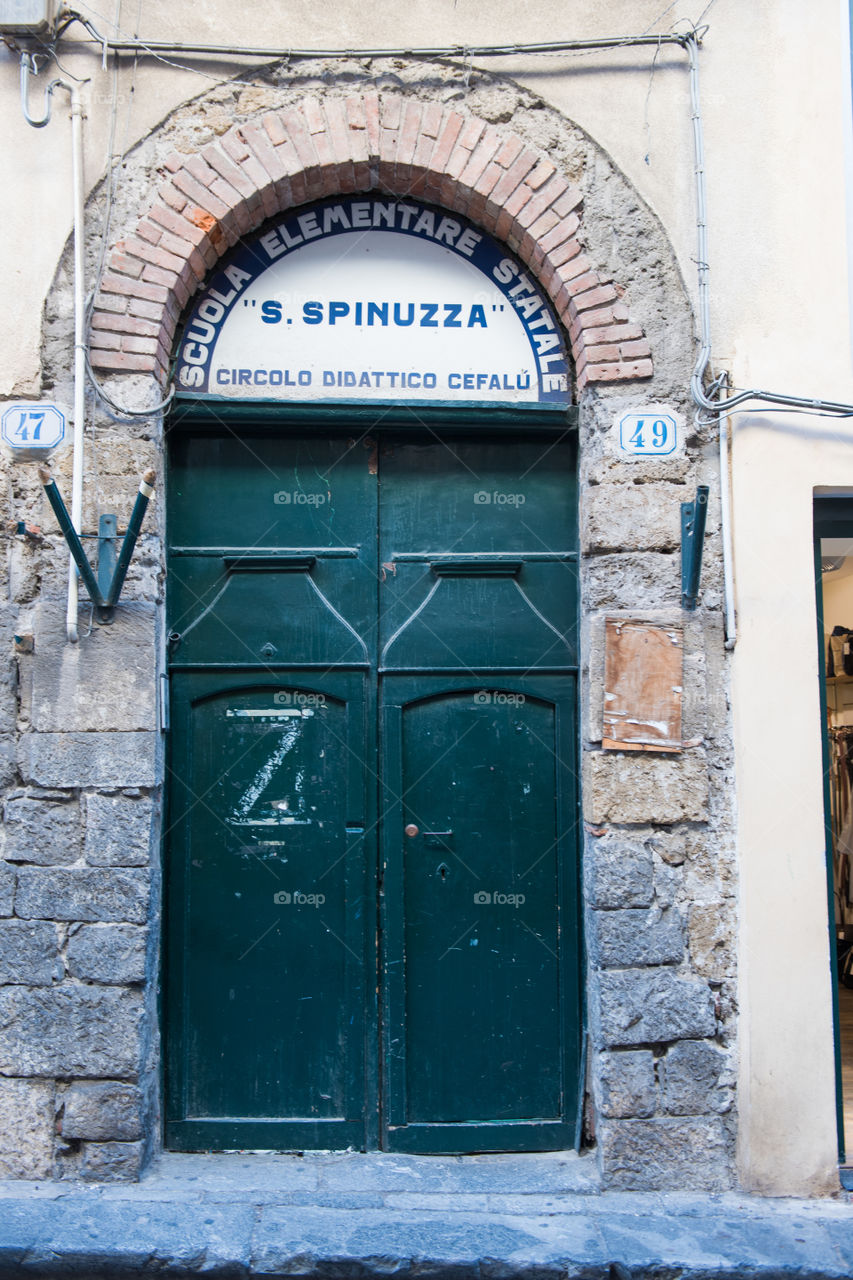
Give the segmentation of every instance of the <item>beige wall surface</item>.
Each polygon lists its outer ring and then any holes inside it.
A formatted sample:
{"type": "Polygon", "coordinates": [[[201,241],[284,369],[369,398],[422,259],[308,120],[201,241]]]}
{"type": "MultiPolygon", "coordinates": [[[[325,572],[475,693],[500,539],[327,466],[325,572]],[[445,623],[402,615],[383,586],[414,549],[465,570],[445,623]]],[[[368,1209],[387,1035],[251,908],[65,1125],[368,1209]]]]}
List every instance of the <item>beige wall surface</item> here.
{"type": "MultiPolygon", "coordinates": [[[[657,0],[638,0],[611,10],[589,0],[567,8],[557,3],[483,5],[474,0],[418,0],[402,8],[385,4],[369,9],[351,0],[328,6],[272,6],[252,0],[238,6],[214,3],[203,7],[152,0],[143,6],[120,0],[113,5],[83,4],[78,8],[102,34],[264,48],[393,48],[508,44],[613,37],[670,29],[657,0]]],[[[695,224],[689,90],[684,53],[665,48],[481,59],[477,65],[519,81],[584,128],[608,152],[667,227],[688,286],[694,286],[695,224]]],[[[0,150],[4,174],[27,174],[27,199],[9,182],[0,193],[0,215],[13,265],[15,294],[21,305],[14,340],[0,355],[0,395],[37,391],[41,304],[71,225],[68,96],[57,92],[54,122],[38,133],[25,124],[18,105],[18,55],[0,48],[0,95],[7,106],[0,150]]],[[[134,61],[129,54],[103,68],[100,48],[80,25],[74,25],[62,41],[61,62],[67,73],[84,79],[87,190],[92,190],[107,172],[108,160],[132,148],[175,107],[226,80],[240,79],[240,67],[256,67],[260,61],[173,55],[134,61]]],[[[687,30],[706,6],[699,0],[684,4],[678,30],[687,30]]],[[[708,88],[716,113],[728,117],[728,95],[708,88]]],[[[41,114],[41,87],[31,89],[31,112],[41,114]]],[[[733,39],[720,21],[716,40],[724,49],[733,39]]]]}
{"type": "MultiPolygon", "coordinates": [[[[797,0],[688,0],[676,8],[661,1],[483,4],[478,0],[412,0],[404,6],[339,0],[333,5],[246,3],[193,5],[177,0],[79,5],[101,31],[151,39],[326,48],[522,42],[624,35],[688,28],[688,19],[709,24],[700,55],[710,242],[712,365],[729,371],[733,385],[853,402],[846,237],[849,216],[844,163],[848,66],[840,0],[822,0],[805,7],[797,0]]],[[[733,667],[739,825],[741,1014],[740,1165],[744,1185],[771,1194],[831,1191],[837,1185],[831,1006],[824,857],[818,668],[811,532],[813,490],[821,485],[853,491],[853,427],[824,418],[766,411],[735,414],[733,421],[733,510],[738,638],[733,667]]],[[[613,159],[664,225],[691,296],[696,296],[696,214],[693,143],[686,58],[676,49],[484,59],[481,65],[520,82],[586,130],[613,159]]],[[[3,341],[0,345],[0,397],[39,394],[42,307],[71,227],[68,97],[57,92],[51,125],[37,132],[24,123],[19,102],[17,54],[0,53],[0,99],[3,105],[1,215],[5,256],[3,341]]],[[[58,73],[84,78],[86,188],[94,192],[114,158],[137,146],[174,108],[259,62],[182,56],[102,61],[101,50],[78,25],[63,39],[58,73]]],[[[40,114],[43,77],[31,89],[31,111],[40,114]]]]}
{"type": "MultiPolygon", "coordinates": [[[[853,438],[846,422],[802,414],[754,412],[735,415],[733,445],[733,507],[738,633],[733,672],[741,911],[739,948],[741,997],[740,1164],[745,1185],[770,1193],[831,1191],[837,1188],[835,1114],[822,791],[821,720],[812,535],[813,490],[823,485],[853,491],[853,438]]],[[[711,178],[711,226],[714,246],[714,285],[726,300],[714,309],[718,356],[730,356],[733,385],[852,402],[846,244],[845,145],[845,43],[841,14],[834,4],[803,10],[785,4],[763,7],[764,53],[751,41],[733,43],[730,65],[750,128],[730,131],[726,151],[729,173],[722,184],[711,178]],[[811,87],[795,101],[774,87],[788,74],[811,87]],[[720,200],[730,199],[732,221],[720,235],[720,200]]]]}
{"type": "Polygon", "coordinates": [[[747,1184],[772,1193],[830,1190],[837,1188],[835,1120],[821,753],[821,715],[812,540],[813,489],[830,478],[853,491],[853,446],[818,419],[798,420],[796,434],[787,435],[769,419],[743,417],[735,438],[734,507],[739,632],[734,664],[734,697],[739,823],[738,837],[741,896],[741,1170],[747,1184]]]}
{"type": "MultiPolygon", "coordinates": [[[[714,347],[716,358],[736,361],[738,376],[763,384],[778,371],[798,370],[797,387],[804,394],[840,394],[850,366],[836,358],[846,314],[846,272],[837,268],[845,238],[843,44],[837,0],[825,0],[804,10],[792,0],[743,6],[731,0],[692,0],[681,7],[675,29],[684,31],[709,8],[700,61],[708,185],[714,347]],[[821,324],[809,326],[803,317],[820,297],[821,324]],[[783,329],[780,316],[801,317],[783,329]],[[811,234],[818,217],[822,234],[811,234]]],[[[471,0],[373,7],[368,14],[352,0],[329,7],[207,4],[205,8],[152,0],[143,7],[124,0],[114,6],[79,5],[100,32],[128,37],[278,48],[374,48],[583,39],[668,30],[673,10],[645,0],[608,9],[597,4],[482,5],[471,0]]],[[[689,86],[684,53],[665,48],[482,59],[478,64],[520,81],[582,127],[607,151],[666,226],[689,289],[695,293],[695,204],[689,86]]],[[[0,204],[13,288],[20,305],[14,340],[0,355],[0,394],[36,383],[40,306],[71,224],[67,95],[56,92],[55,118],[45,130],[33,131],[19,111],[18,55],[3,48],[0,52],[0,94],[6,106],[0,151],[5,175],[26,175],[26,199],[15,180],[4,183],[0,204]]],[[[61,67],[84,81],[86,187],[91,190],[104,178],[109,158],[129,150],[175,107],[218,83],[240,77],[240,67],[257,66],[259,60],[174,55],[102,62],[100,47],[76,24],[62,40],[61,67]]],[[[44,77],[31,88],[31,110],[39,115],[44,77]]]]}

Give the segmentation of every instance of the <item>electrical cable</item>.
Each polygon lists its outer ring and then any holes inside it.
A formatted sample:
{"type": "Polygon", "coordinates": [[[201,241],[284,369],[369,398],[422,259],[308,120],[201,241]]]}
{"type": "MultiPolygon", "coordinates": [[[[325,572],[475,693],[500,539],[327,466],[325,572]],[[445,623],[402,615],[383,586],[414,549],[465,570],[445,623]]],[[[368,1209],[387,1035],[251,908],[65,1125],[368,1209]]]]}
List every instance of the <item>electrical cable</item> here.
{"type": "MultiPolygon", "coordinates": [[[[117,56],[113,65],[112,88],[106,161],[105,201],[100,233],[100,248],[93,287],[86,300],[86,362],[87,374],[97,396],[100,387],[94,376],[89,357],[89,349],[91,341],[91,321],[95,298],[99,290],[104,271],[112,221],[112,210],[116,185],[115,135],[118,109],[118,83],[120,60],[117,56]]],[[[90,423],[91,430],[92,455],[95,463],[95,477],[96,491],[99,487],[94,419],[90,423]]],[[[115,0],[113,26],[118,31],[122,0],[115,0]]]]}
{"type": "Polygon", "coordinates": [[[649,45],[670,44],[682,47],[690,36],[671,33],[595,39],[497,45],[467,45],[366,49],[326,49],[251,47],[235,48],[223,45],[188,42],[166,41],[116,40],[102,35],[88,18],[70,9],[67,14],[72,22],[79,22],[102,48],[112,52],[136,52],[150,56],[160,53],[208,55],[232,58],[249,57],[267,59],[365,58],[407,57],[411,58],[476,57],[510,57],[525,54],[591,51],[634,45],[649,45]]]}
{"type": "MultiPolygon", "coordinates": [[[[497,46],[454,46],[424,49],[349,50],[343,51],[327,50],[233,49],[226,46],[192,45],[181,42],[142,41],[137,38],[119,40],[102,35],[91,20],[70,9],[64,15],[53,42],[74,23],[79,22],[106,53],[133,52],[137,58],[144,53],[167,62],[159,55],[164,52],[226,55],[232,57],[250,56],[274,59],[303,59],[341,56],[364,57],[462,57],[470,74],[473,57],[510,56],[526,53],[537,54],[558,54],[588,52],[637,45],[654,47],[656,60],[663,45],[684,46],[687,35],[667,33],[608,38],[583,41],[565,41],[497,46]]],[[[110,396],[95,374],[87,347],[86,366],[89,380],[103,408],[114,421],[129,422],[154,416],[165,411],[174,398],[177,389],[173,385],[159,403],[146,410],[133,410],[119,404],[110,396]]],[[[97,281],[102,277],[113,194],[112,170],[107,183],[107,207],[97,281]]],[[[91,319],[97,283],[87,302],[87,319],[91,319]]],[[[670,3],[654,21],[653,26],[675,6],[670,3]]],[[[690,37],[696,37],[696,28],[691,28],[690,37]]]]}
{"type": "MultiPolygon", "coordinates": [[[[107,156],[107,176],[105,186],[105,207],[101,230],[101,246],[94,284],[86,303],[86,325],[89,336],[93,309],[105,266],[117,180],[116,174],[123,161],[126,151],[130,125],[130,103],[129,101],[123,142],[117,159],[114,153],[115,132],[118,110],[118,66],[114,67],[113,88],[107,156]]],[[[87,341],[86,354],[86,370],[91,385],[102,406],[113,421],[127,423],[151,417],[165,411],[174,398],[175,388],[171,387],[166,397],[150,409],[134,410],[118,404],[109,394],[98,379],[92,365],[87,341]]],[[[132,101],[138,57],[134,61],[129,97],[132,101]]],[[[120,15],[120,0],[117,0],[116,14],[113,25],[118,29],[118,19],[120,15]]],[[[137,25],[140,17],[142,0],[138,0],[137,25]]]]}
{"type": "Polygon", "coordinates": [[[165,411],[173,401],[176,393],[176,388],[172,385],[165,397],[156,404],[148,408],[140,410],[131,409],[114,401],[95,375],[87,348],[86,355],[86,367],[89,380],[100,402],[110,418],[115,422],[128,423],[138,420],[151,418],[165,411]]]}
{"type": "MultiPolygon", "coordinates": [[[[472,58],[511,57],[528,54],[565,55],[635,46],[655,47],[658,52],[663,45],[676,46],[687,52],[690,72],[691,118],[693,122],[697,207],[698,273],[700,348],[690,383],[691,396],[699,409],[715,418],[749,403],[762,403],[790,411],[837,417],[853,416],[853,404],[754,389],[742,391],[723,401],[711,399],[703,384],[711,356],[708,274],[708,248],[703,129],[699,103],[698,47],[707,27],[692,26],[687,33],[674,32],[608,38],[495,45],[465,45],[372,49],[327,49],[248,47],[236,49],[227,46],[201,43],[110,38],[101,34],[90,19],[74,10],[65,11],[60,30],[63,34],[74,23],[80,23],[105,54],[127,52],[156,57],[166,53],[234,58],[251,57],[274,60],[401,57],[430,59],[461,58],[469,65],[472,58]]],[[[174,392],[159,405],[147,411],[121,410],[96,383],[96,391],[113,411],[126,412],[128,419],[158,414],[168,405],[174,392]]],[[[703,18],[716,1],[712,0],[703,11],[703,18]]]]}
{"type": "MultiPolygon", "coordinates": [[[[728,414],[747,403],[765,403],[791,411],[841,417],[853,416],[853,404],[812,397],[801,397],[757,389],[744,390],[724,400],[712,400],[704,387],[704,379],[711,357],[708,243],[704,144],[699,92],[698,42],[692,34],[685,37],[684,47],[689,59],[691,104],[691,117],[693,122],[697,207],[697,265],[699,302],[700,347],[690,384],[692,398],[699,409],[713,415],[728,414]]],[[[716,382],[708,392],[721,389],[716,382]]]]}

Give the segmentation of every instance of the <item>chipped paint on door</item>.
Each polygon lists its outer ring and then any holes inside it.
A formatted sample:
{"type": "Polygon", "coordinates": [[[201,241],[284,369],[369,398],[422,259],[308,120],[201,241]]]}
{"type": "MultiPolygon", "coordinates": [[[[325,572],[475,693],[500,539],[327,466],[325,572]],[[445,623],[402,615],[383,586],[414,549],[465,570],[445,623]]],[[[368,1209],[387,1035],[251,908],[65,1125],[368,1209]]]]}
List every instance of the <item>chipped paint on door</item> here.
{"type": "Polygon", "coordinates": [[[168,1144],[179,1148],[372,1146],[421,1151],[532,1150],[573,1146],[577,1135],[581,1023],[575,779],[577,554],[573,439],[415,436],[376,432],[354,449],[349,438],[188,432],[171,438],[169,618],[173,718],[167,887],[168,1144]]]}

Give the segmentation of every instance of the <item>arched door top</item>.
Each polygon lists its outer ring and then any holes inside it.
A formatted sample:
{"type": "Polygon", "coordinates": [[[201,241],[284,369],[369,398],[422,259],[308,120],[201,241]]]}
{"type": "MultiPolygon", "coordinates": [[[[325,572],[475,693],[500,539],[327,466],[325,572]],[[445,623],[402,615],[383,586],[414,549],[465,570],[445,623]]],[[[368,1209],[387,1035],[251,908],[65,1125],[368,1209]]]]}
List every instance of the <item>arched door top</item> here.
{"type": "Polygon", "coordinates": [[[175,154],[166,163],[170,174],[147,213],[139,219],[133,233],[115,245],[100,287],[92,320],[91,361],[101,371],[150,373],[165,383],[177,321],[189,300],[226,251],[268,219],[294,207],[334,195],[370,191],[417,198],[461,214],[503,242],[524,262],[550,299],[569,336],[579,391],[589,383],[621,382],[653,375],[651,349],[641,327],[632,321],[616,284],[598,273],[583,252],[581,233],[582,193],[559,174],[546,155],[515,134],[441,104],[375,93],[345,97],[304,98],[299,106],[261,115],[257,121],[236,126],[195,155],[175,154]]]}
{"type": "Polygon", "coordinates": [[[278,215],[224,254],[186,311],[175,366],[176,388],[185,395],[246,400],[409,402],[424,404],[481,403],[563,408],[571,403],[571,376],[563,333],[549,300],[526,267],[499,242],[465,218],[411,197],[361,193],[337,196],[278,215]]]}

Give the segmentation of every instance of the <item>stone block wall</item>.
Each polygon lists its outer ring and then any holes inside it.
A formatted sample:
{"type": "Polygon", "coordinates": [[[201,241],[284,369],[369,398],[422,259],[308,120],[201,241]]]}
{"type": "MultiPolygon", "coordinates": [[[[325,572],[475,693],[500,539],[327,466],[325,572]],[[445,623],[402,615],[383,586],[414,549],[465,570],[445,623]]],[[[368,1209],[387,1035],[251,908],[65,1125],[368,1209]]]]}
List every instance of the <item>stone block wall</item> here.
{"type": "Polygon", "coordinates": [[[13,787],[4,803],[4,893],[0,908],[0,1176],[136,1176],[143,1158],[143,1117],[150,1110],[141,1052],[152,892],[150,856],[153,803],[151,793],[132,786],[106,794],[78,785],[13,787]],[[104,810],[114,825],[105,843],[104,810]]]}
{"type": "MultiPolygon", "coordinates": [[[[113,625],[98,625],[81,587],[77,645],[65,641],[67,550],[47,506],[32,463],[6,463],[14,512],[39,531],[22,535],[5,528],[7,649],[12,665],[5,685],[8,768],[2,776],[3,829],[0,844],[0,1177],[112,1179],[136,1178],[151,1148],[157,1124],[155,999],[158,945],[159,861],[154,855],[159,825],[159,738],[155,700],[158,644],[159,545],[156,504],[150,510],[113,625]]],[[[98,427],[97,445],[88,458],[84,531],[96,528],[98,511],[115,511],[124,526],[138,485],[140,461],[153,457],[153,440],[127,442],[120,427],[103,419],[90,403],[89,411],[98,427]]],[[[62,492],[69,495],[68,456],[60,453],[51,462],[62,492]]]]}
{"type": "Polygon", "coordinates": [[[592,1122],[605,1184],[640,1190],[688,1187],[721,1190],[733,1184],[736,1022],[735,950],[736,920],[731,736],[725,687],[725,654],[720,607],[719,476],[706,462],[694,437],[681,458],[618,460],[606,431],[614,415],[630,406],[623,397],[586,401],[583,426],[581,523],[587,687],[583,728],[584,748],[585,889],[589,974],[592,1122]],[[607,751],[601,749],[605,618],[643,619],[684,629],[683,750],[677,754],[607,751]],[[686,614],[680,608],[680,502],[692,500],[700,482],[711,486],[699,608],[686,614]]]}
{"type": "MultiPolygon", "coordinates": [[[[287,180],[308,197],[352,188],[357,173],[370,186],[452,200],[472,215],[513,172],[514,213],[489,215],[550,291],[568,326],[581,387],[582,713],[588,1036],[587,1142],[596,1146],[606,1186],[725,1188],[733,1178],[736,881],[733,851],[731,743],[721,616],[718,480],[708,427],[693,427],[687,389],[694,353],[690,310],[671,248],[657,222],[606,155],[583,133],[524,88],[464,65],[348,61],[266,68],[256,84],[221,85],[174,112],[125,159],[108,233],[115,253],[99,294],[94,355],[112,395],[131,408],[153,405],[181,306],[239,229],[238,218],[267,217],[287,180]],[[642,618],[684,627],[684,749],[677,757],[601,751],[604,617],[642,618]],[[673,459],[621,461],[611,446],[614,413],[647,402],[670,402],[687,422],[687,449],[673,459]],[[687,616],[680,609],[680,503],[693,497],[698,482],[712,490],[699,609],[687,616]],[[442,138],[450,171],[438,186],[431,164],[442,138]],[[303,167],[273,176],[263,163],[295,166],[290,147],[303,167]],[[376,118],[347,104],[355,96],[376,105],[376,118]],[[219,207],[230,184],[233,207],[227,218],[219,207]],[[520,140],[521,151],[504,151],[509,134],[520,140]]],[[[0,871],[0,1177],[134,1177],[159,1137],[157,1008],[161,746],[155,699],[162,621],[162,509],[152,504],[113,626],[99,626],[81,601],[78,647],[63,642],[66,550],[30,465],[3,466],[9,509],[42,528],[39,535],[2,532],[9,578],[0,611],[0,782],[6,824],[0,871]]],[[[114,510],[125,524],[140,472],[152,465],[162,478],[161,426],[158,416],[117,424],[92,400],[88,408],[84,529],[94,531],[99,513],[114,510]]],[[[65,254],[45,316],[44,392],[58,400],[72,399],[69,258],[65,254]]],[[[61,490],[70,492],[70,449],[51,461],[61,490]]],[[[102,188],[90,200],[91,228],[107,202],[102,188]]],[[[87,258],[93,271],[101,245],[93,230],[87,258]]]]}

